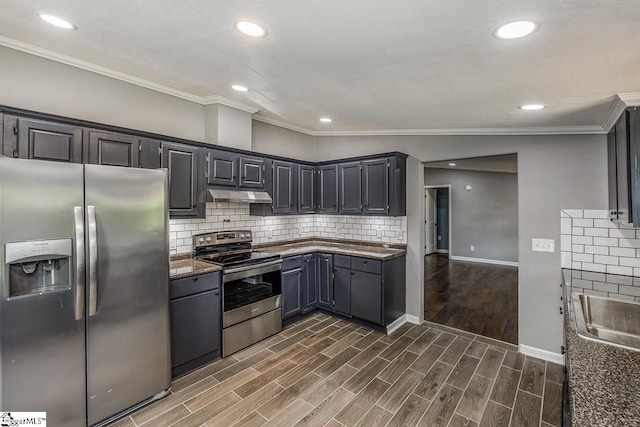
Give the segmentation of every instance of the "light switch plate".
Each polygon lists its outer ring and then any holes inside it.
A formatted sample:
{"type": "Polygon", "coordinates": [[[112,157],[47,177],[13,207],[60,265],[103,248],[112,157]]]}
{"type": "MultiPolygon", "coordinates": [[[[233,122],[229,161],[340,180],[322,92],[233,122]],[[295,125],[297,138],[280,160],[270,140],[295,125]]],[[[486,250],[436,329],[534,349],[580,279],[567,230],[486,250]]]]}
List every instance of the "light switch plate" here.
{"type": "Polygon", "coordinates": [[[551,239],[542,239],[532,238],[532,251],[554,253],[555,251],[555,240],[551,239]]]}
{"type": "Polygon", "coordinates": [[[175,250],[177,247],[177,240],[175,239],[170,239],[170,250],[175,250]]]}

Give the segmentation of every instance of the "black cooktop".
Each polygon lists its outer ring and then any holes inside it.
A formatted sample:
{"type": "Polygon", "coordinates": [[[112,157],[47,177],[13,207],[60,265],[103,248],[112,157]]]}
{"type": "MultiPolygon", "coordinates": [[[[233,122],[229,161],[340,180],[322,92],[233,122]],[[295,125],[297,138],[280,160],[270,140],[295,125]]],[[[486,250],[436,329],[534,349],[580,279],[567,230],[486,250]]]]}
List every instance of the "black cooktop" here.
{"type": "Polygon", "coordinates": [[[261,252],[249,251],[241,251],[236,253],[232,252],[216,253],[210,253],[197,256],[196,258],[203,261],[213,263],[221,266],[225,268],[231,268],[240,266],[258,264],[272,260],[281,259],[280,255],[261,252]]]}

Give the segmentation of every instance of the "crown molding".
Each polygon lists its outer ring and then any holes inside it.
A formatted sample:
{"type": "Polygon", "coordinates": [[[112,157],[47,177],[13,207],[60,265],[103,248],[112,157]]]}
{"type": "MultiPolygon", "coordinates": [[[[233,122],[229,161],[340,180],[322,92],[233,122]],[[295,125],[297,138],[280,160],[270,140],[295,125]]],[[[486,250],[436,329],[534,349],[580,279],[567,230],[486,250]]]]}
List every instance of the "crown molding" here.
{"type": "Polygon", "coordinates": [[[317,136],[317,132],[309,129],[286,122],[271,118],[265,116],[260,114],[254,114],[253,118],[254,120],[269,124],[287,129],[308,135],[313,136],[317,136]]]}
{"type": "Polygon", "coordinates": [[[78,59],[53,51],[32,45],[2,36],[0,36],[0,45],[57,62],[115,79],[192,102],[202,105],[222,104],[234,108],[253,114],[260,110],[260,107],[242,103],[218,95],[214,95],[205,97],[200,96],[163,85],[125,73],[78,59]]]}
{"type": "Polygon", "coordinates": [[[336,131],[320,131],[314,132],[314,136],[430,136],[439,136],[474,135],[478,136],[485,135],[548,135],[571,134],[601,134],[605,133],[601,126],[593,125],[595,126],[571,126],[537,127],[501,128],[467,128],[435,129],[394,129],[372,130],[336,131]]]}
{"type": "Polygon", "coordinates": [[[627,93],[621,93],[617,95],[619,99],[623,101],[627,106],[640,106],[640,92],[631,92],[627,93]]]}
{"type": "Polygon", "coordinates": [[[207,105],[219,104],[227,106],[236,109],[244,111],[249,113],[254,114],[261,110],[262,108],[229,99],[222,96],[216,95],[205,97],[200,98],[201,100],[201,104],[206,106],[207,105]]]}

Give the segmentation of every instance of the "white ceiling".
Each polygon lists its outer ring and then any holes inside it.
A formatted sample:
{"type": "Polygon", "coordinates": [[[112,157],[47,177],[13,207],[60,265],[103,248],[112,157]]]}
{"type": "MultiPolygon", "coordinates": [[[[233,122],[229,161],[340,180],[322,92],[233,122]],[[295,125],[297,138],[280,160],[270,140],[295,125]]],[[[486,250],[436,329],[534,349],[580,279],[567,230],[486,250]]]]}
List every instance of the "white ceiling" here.
{"type": "Polygon", "coordinates": [[[467,170],[491,172],[517,173],[517,154],[506,154],[508,155],[489,156],[459,159],[454,159],[445,161],[424,163],[424,166],[428,168],[442,168],[456,170],[467,170]],[[455,162],[455,166],[448,165],[455,162]]]}
{"type": "Polygon", "coordinates": [[[473,132],[478,129],[564,129],[589,132],[600,129],[608,114],[616,93],[640,92],[640,1],[636,0],[430,0],[272,0],[268,1],[174,0],[2,0],[0,19],[0,44],[91,68],[102,67],[100,71],[164,91],[204,103],[223,97],[253,109],[268,120],[281,121],[314,132],[374,131],[387,132],[473,132]],[[527,38],[506,41],[493,38],[492,33],[500,24],[519,19],[539,21],[541,29],[527,38]],[[264,24],[270,32],[266,39],[250,39],[234,31],[233,21],[244,17],[264,24]],[[39,20],[37,12],[61,16],[79,27],[76,31],[62,31],[39,20]],[[518,105],[533,102],[545,103],[549,108],[535,112],[520,111],[518,105]],[[252,88],[248,94],[238,94],[229,87],[236,82],[252,88]],[[333,124],[320,124],[317,118],[327,115],[334,119],[333,124]]]}

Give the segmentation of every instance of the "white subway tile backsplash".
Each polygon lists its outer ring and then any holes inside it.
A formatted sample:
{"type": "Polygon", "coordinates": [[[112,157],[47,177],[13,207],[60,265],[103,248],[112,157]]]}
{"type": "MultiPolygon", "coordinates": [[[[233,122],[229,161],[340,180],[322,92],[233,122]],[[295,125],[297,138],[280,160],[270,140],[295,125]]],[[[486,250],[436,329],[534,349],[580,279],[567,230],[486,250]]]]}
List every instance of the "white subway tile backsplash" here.
{"type": "Polygon", "coordinates": [[[586,218],[599,218],[608,219],[609,215],[607,210],[584,210],[583,213],[583,217],[586,218]]]}
{"type": "MultiPolygon", "coordinates": [[[[609,249],[608,247],[600,246],[584,246],[584,250],[582,252],[591,254],[604,255],[609,255],[609,249]]],[[[573,245],[576,246],[580,246],[578,245],[573,245]]],[[[574,251],[575,253],[575,248],[574,251]]]]}
{"type": "MultiPolygon", "coordinates": [[[[609,231],[614,231],[612,230],[597,228],[584,228],[583,231],[585,236],[606,237],[610,236],[609,235],[609,231]]],[[[614,237],[619,237],[617,236],[611,236],[614,237]]]]}
{"type": "Polygon", "coordinates": [[[594,257],[593,262],[598,264],[615,265],[619,265],[619,259],[618,257],[610,256],[598,255],[594,255],[594,257]]]}
{"type": "Polygon", "coordinates": [[[616,224],[613,222],[607,219],[595,219],[594,222],[594,227],[599,228],[616,228],[616,224]]]}
{"type": "Polygon", "coordinates": [[[573,227],[586,227],[593,228],[594,224],[594,223],[593,219],[588,219],[576,218],[574,219],[573,220],[573,227]]]}
{"type": "Polygon", "coordinates": [[[250,229],[253,233],[253,240],[255,244],[316,237],[390,243],[395,244],[407,244],[407,222],[406,217],[393,218],[327,215],[304,215],[263,217],[251,216],[248,204],[219,202],[206,204],[206,219],[170,219],[169,239],[176,239],[177,247],[170,254],[188,253],[192,251],[192,235],[201,233],[231,229],[250,229]]]}
{"type": "Polygon", "coordinates": [[[593,245],[599,246],[618,247],[619,243],[617,238],[599,237],[594,237],[593,240],[593,245]]]}
{"type": "Polygon", "coordinates": [[[592,245],[593,245],[593,237],[587,236],[572,236],[572,240],[573,244],[592,245]]]}
{"type": "Polygon", "coordinates": [[[613,248],[609,248],[609,255],[615,256],[626,257],[636,257],[637,255],[636,253],[637,249],[631,248],[625,248],[611,247],[613,248]]]}
{"type": "Polygon", "coordinates": [[[573,253],[572,255],[572,259],[573,261],[590,263],[594,263],[594,255],[590,254],[573,253]]]}
{"type": "Polygon", "coordinates": [[[631,267],[625,267],[610,265],[606,265],[607,273],[614,274],[627,275],[631,276],[633,273],[633,268],[631,267]]]}

